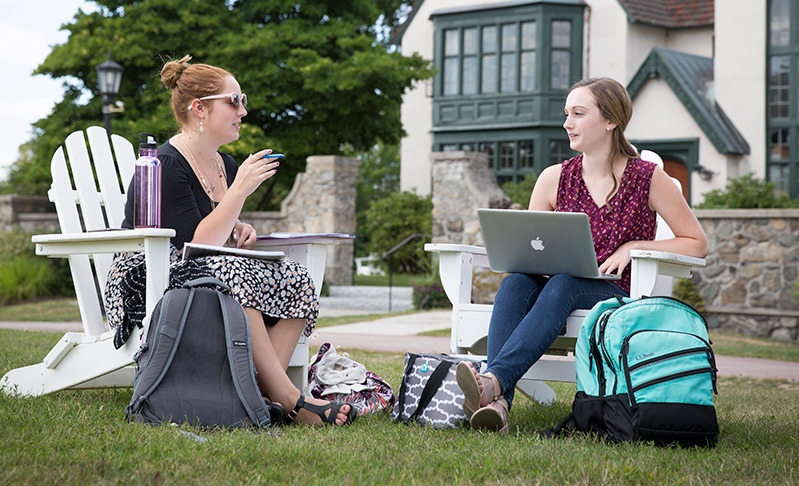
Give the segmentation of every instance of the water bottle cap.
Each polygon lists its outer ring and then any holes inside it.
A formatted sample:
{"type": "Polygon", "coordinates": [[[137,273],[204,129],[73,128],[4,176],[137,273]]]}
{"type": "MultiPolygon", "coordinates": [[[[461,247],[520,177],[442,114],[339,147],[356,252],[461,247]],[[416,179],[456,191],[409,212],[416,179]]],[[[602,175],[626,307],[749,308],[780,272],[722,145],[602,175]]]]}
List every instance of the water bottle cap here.
{"type": "Polygon", "coordinates": [[[144,133],[140,133],[138,136],[140,144],[140,148],[151,149],[157,149],[158,141],[156,134],[144,133]]]}

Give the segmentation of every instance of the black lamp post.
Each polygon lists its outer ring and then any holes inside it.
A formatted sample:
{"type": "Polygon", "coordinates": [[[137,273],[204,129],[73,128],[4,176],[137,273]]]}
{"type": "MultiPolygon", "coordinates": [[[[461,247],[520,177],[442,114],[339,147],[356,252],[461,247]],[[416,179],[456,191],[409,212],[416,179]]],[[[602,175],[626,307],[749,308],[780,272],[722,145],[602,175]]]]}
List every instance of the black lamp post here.
{"type": "Polygon", "coordinates": [[[109,137],[111,133],[111,123],[112,113],[124,111],[124,105],[120,102],[114,103],[114,97],[118,94],[122,76],[123,67],[112,59],[110,51],[108,59],[104,62],[96,66],[99,89],[103,97],[103,105],[104,125],[109,137]]]}

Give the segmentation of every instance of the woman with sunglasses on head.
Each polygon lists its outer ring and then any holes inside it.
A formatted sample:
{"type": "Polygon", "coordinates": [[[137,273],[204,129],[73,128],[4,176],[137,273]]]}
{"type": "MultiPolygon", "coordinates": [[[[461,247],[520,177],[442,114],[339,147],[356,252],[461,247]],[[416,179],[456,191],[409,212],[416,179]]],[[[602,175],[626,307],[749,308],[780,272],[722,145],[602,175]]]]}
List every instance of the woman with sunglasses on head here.
{"type": "MultiPolygon", "coordinates": [[[[257,240],[253,226],[238,221],[246,198],[277,171],[279,161],[262,158],[272,152],[268,149],[256,152],[238,166],[230,155],[219,152],[219,148],[238,139],[241,121],[246,114],[247,100],[235,78],[227,70],[204,64],[189,64],[190,55],[180,60],[167,62],[161,72],[162,83],[172,92],[171,106],[181,130],[158,148],[158,157],[162,163],[162,188],[161,219],[162,227],[175,229],[176,235],[171,241],[170,289],[198,277],[213,277],[230,286],[232,296],[243,306],[251,328],[253,355],[259,387],[264,394],[287,410],[290,418],[298,423],[343,425],[354,421],[356,410],[349,405],[306,397],[293,384],[285,373],[301,333],[311,335],[319,312],[313,283],[305,267],[289,260],[257,260],[231,256],[211,256],[181,261],[180,254],[186,242],[223,246],[231,238],[239,248],[251,249],[257,240]]],[[[110,271],[105,298],[109,324],[116,330],[115,345],[120,347],[144,316],[144,270],[142,253],[117,255],[110,271]]],[[[133,186],[129,189],[123,227],[133,228],[133,186]]]]}
{"type": "Polygon", "coordinates": [[[465,395],[464,409],[473,427],[508,432],[507,416],[513,400],[516,383],[555,341],[569,314],[576,309],[589,309],[599,302],[617,295],[629,296],[631,250],[638,249],[664,251],[704,258],[708,251],[708,242],[703,230],[678,188],[664,171],[653,163],[642,160],[636,150],[626,139],[624,131],[632,116],[632,103],[626,88],[611,78],[591,78],[576,83],[569,91],[564,108],[565,120],[563,126],[569,138],[571,148],[581,154],[542,171],[533,189],[529,209],[543,211],[584,212],[588,215],[600,272],[617,274],[622,277],[616,281],[578,278],[562,274],[551,276],[512,274],[503,279],[496,297],[488,331],[486,372],[480,375],[463,362],[458,365],[456,376],[465,395]],[[655,242],[656,217],[659,213],[676,237],[655,242]]]}

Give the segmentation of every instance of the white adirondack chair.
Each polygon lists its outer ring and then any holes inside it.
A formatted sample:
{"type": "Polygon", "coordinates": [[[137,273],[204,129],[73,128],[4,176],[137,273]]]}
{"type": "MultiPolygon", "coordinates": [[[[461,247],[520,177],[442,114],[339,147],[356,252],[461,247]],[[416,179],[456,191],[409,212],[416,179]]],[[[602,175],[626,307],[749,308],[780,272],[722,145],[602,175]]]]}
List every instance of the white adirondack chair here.
{"type": "MultiPolygon", "coordinates": [[[[485,359],[488,329],[493,305],[472,303],[472,280],[475,268],[489,268],[485,247],[480,246],[442,243],[430,243],[425,245],[425,250],[439,253],[439,274],[445,292],[453,306],[450,350],[452,355],[468,355],[473,359],[485,359]]],[[[576,382],[573,354],[580,327],[589,310],[578,309],[572,312],[564,325],[564,330],[543,357],[533,365],[517,384],[517,389],[538,402],[548,405],[556,401],[556,395],[545,381],[576,382]]],[[[692,268],[704,266],[706,260],[662,251],[633,250],[631,254],[632,264],[631,298],[638,298],[645,295],[671,295],[673,278],[689,278],[692,274],[692,268]]],[[[659,215],[656,240],[671,238],[673,234],[659,215]]]]}
{"type": "MultiPolygon", "coordinates": [[[[120,227],[124,217],[125,193],[133,176],[136,154],[132,143],[117,135],[112,135],[110,145],[105,128],[89,127],[85,133],[77,131],[67,137],[65,144],[69,160],[69,169],[63,147],[58,148],[51,162],[53,182],[47,195],[55,203],[62,234],[35,235],[32,239],[39,255],[68,258],[83,325],[83,332],[67,332],[40,363],[12,370],[0,379],[0,388],[7,393],[23,395],[40,395],[64,389],[115,387],[131,387],[133,382],[132,358],[140,344],[140,338],[145,335],[150,314],[168,284],[169,240],[175,234],[173,229],[143,229],[112,231],[105,230],[120,227]],[[124,251],[145,251],[147,275],[145,327],[140,334],[134,333],[121,349],[113,348],[113,331],[109,330],[102,316],[102,291],[114,253],[124,251]],[[91,159],[87,149],[86,136],[91,150],[91,159]]],[[[326,245],[337,243],[333,238],[313,238],[294,244],[290,241],[282,241],[277,244],[263,243],[269,250],[280,250],[309,269],[318,294],[321,290],[326,258],[326,245]]],[[[306,383],[309,357],[307,338],[301,337],[290,362],[289,375],[295,385],[302,389],[306,383]]]]}

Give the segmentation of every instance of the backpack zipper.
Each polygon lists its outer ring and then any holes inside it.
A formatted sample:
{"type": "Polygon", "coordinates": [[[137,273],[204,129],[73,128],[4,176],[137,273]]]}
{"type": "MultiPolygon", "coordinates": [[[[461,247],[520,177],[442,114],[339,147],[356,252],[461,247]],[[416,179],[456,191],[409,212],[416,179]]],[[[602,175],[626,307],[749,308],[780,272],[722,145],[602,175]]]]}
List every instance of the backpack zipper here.
{"type": "MultiPolygon", "coordinates": [[[[695,347],[676,351],[653,358],[641,361],[633,365],[628,367],[625,364],[625,369],[629,372],[631,372],[647,365],[677,357],[686,355],[703,353],[706,354],[707,348],[703,347],[695,347]]],[[[623,343],[622,351],[620,354],[620,358],[627,350],[623,343]]]]}
{"type": "MultiPolygon", "coordinates": [[[[612,371],[612,364],[608,358],[603,356],[600,346],[605,347],[601,343],[604,337],[604,330],[611,315],[615,308],[606,311],[600,316],[599,323],[599,344],[597,340],[596,326],[592,333],[589,342],[591,354],[590,365],[596,362],[597,370],[597,380],[599,385],[598,396],[604,396],[606,392],[606,384],[607,380],[605,374],[605,370],[603,365],[603,361],[609,364],[612,371]]],[[[588,370],[591,370],[591,365],[588,370]]]]}
{"type": "MultiPolygon", "coordinates": [[[[632,389],[630,389],[628,384],[628,393],[632,408],[635,409],[637,405],[634,394],[639,390],[665,382],[689,376],[707,373],[715,376],[715,371],[711,366],[704,367],[685,371],[668,375],[663,377],[657,378],[641,384],[632,389]]],[[[714,385],[714,392],[715,390],[715,383],[714,385]]]]}
{"type": "MultiPolygon", "coordinates": [[[[615,377],[616,373],[614,364],[607,350],[605,339],[605,333],[609,320],[617,308],[608,311],[603,315],[599,325],[599,334],[598,353],[601,359],[603,359],[609,370],[615,377]]],[[[616,394],[616,386],[617,380],[614,380],[614,387],[613,394],[616,394]]],[[[603,379],[606,384],[607,381],[603,369],[603,379]]],[[[603,391],[604,393],[604,386],[603,391]]]]}
{"type": "Polygon", "coordinates": [[[680,331],[650,330],[643,329],[632,333],[624,338],[619,355],[619,361],[624,371],[630,403],[634,409],[637,405],[634,393],[641,389],[671,380],[708,372],[711,374],[711,380],[714,394],[718,394],[716,383],[718,371],[716,367],[714,354],[710,345],[705,339],[694,334],[680,331]],[[629,342],[634,335],[642,332],[664,332],[680,334],[691,336],[702,342],[706,346],[685,349],[640,362],[630,367],[628,362],[629,342]],[[644,366],[675,357],[699,353],[705,353],[708,359],[709,366],[672,374],[645,382],[633,388],[631,381],[631,372],[644,366]]]}

